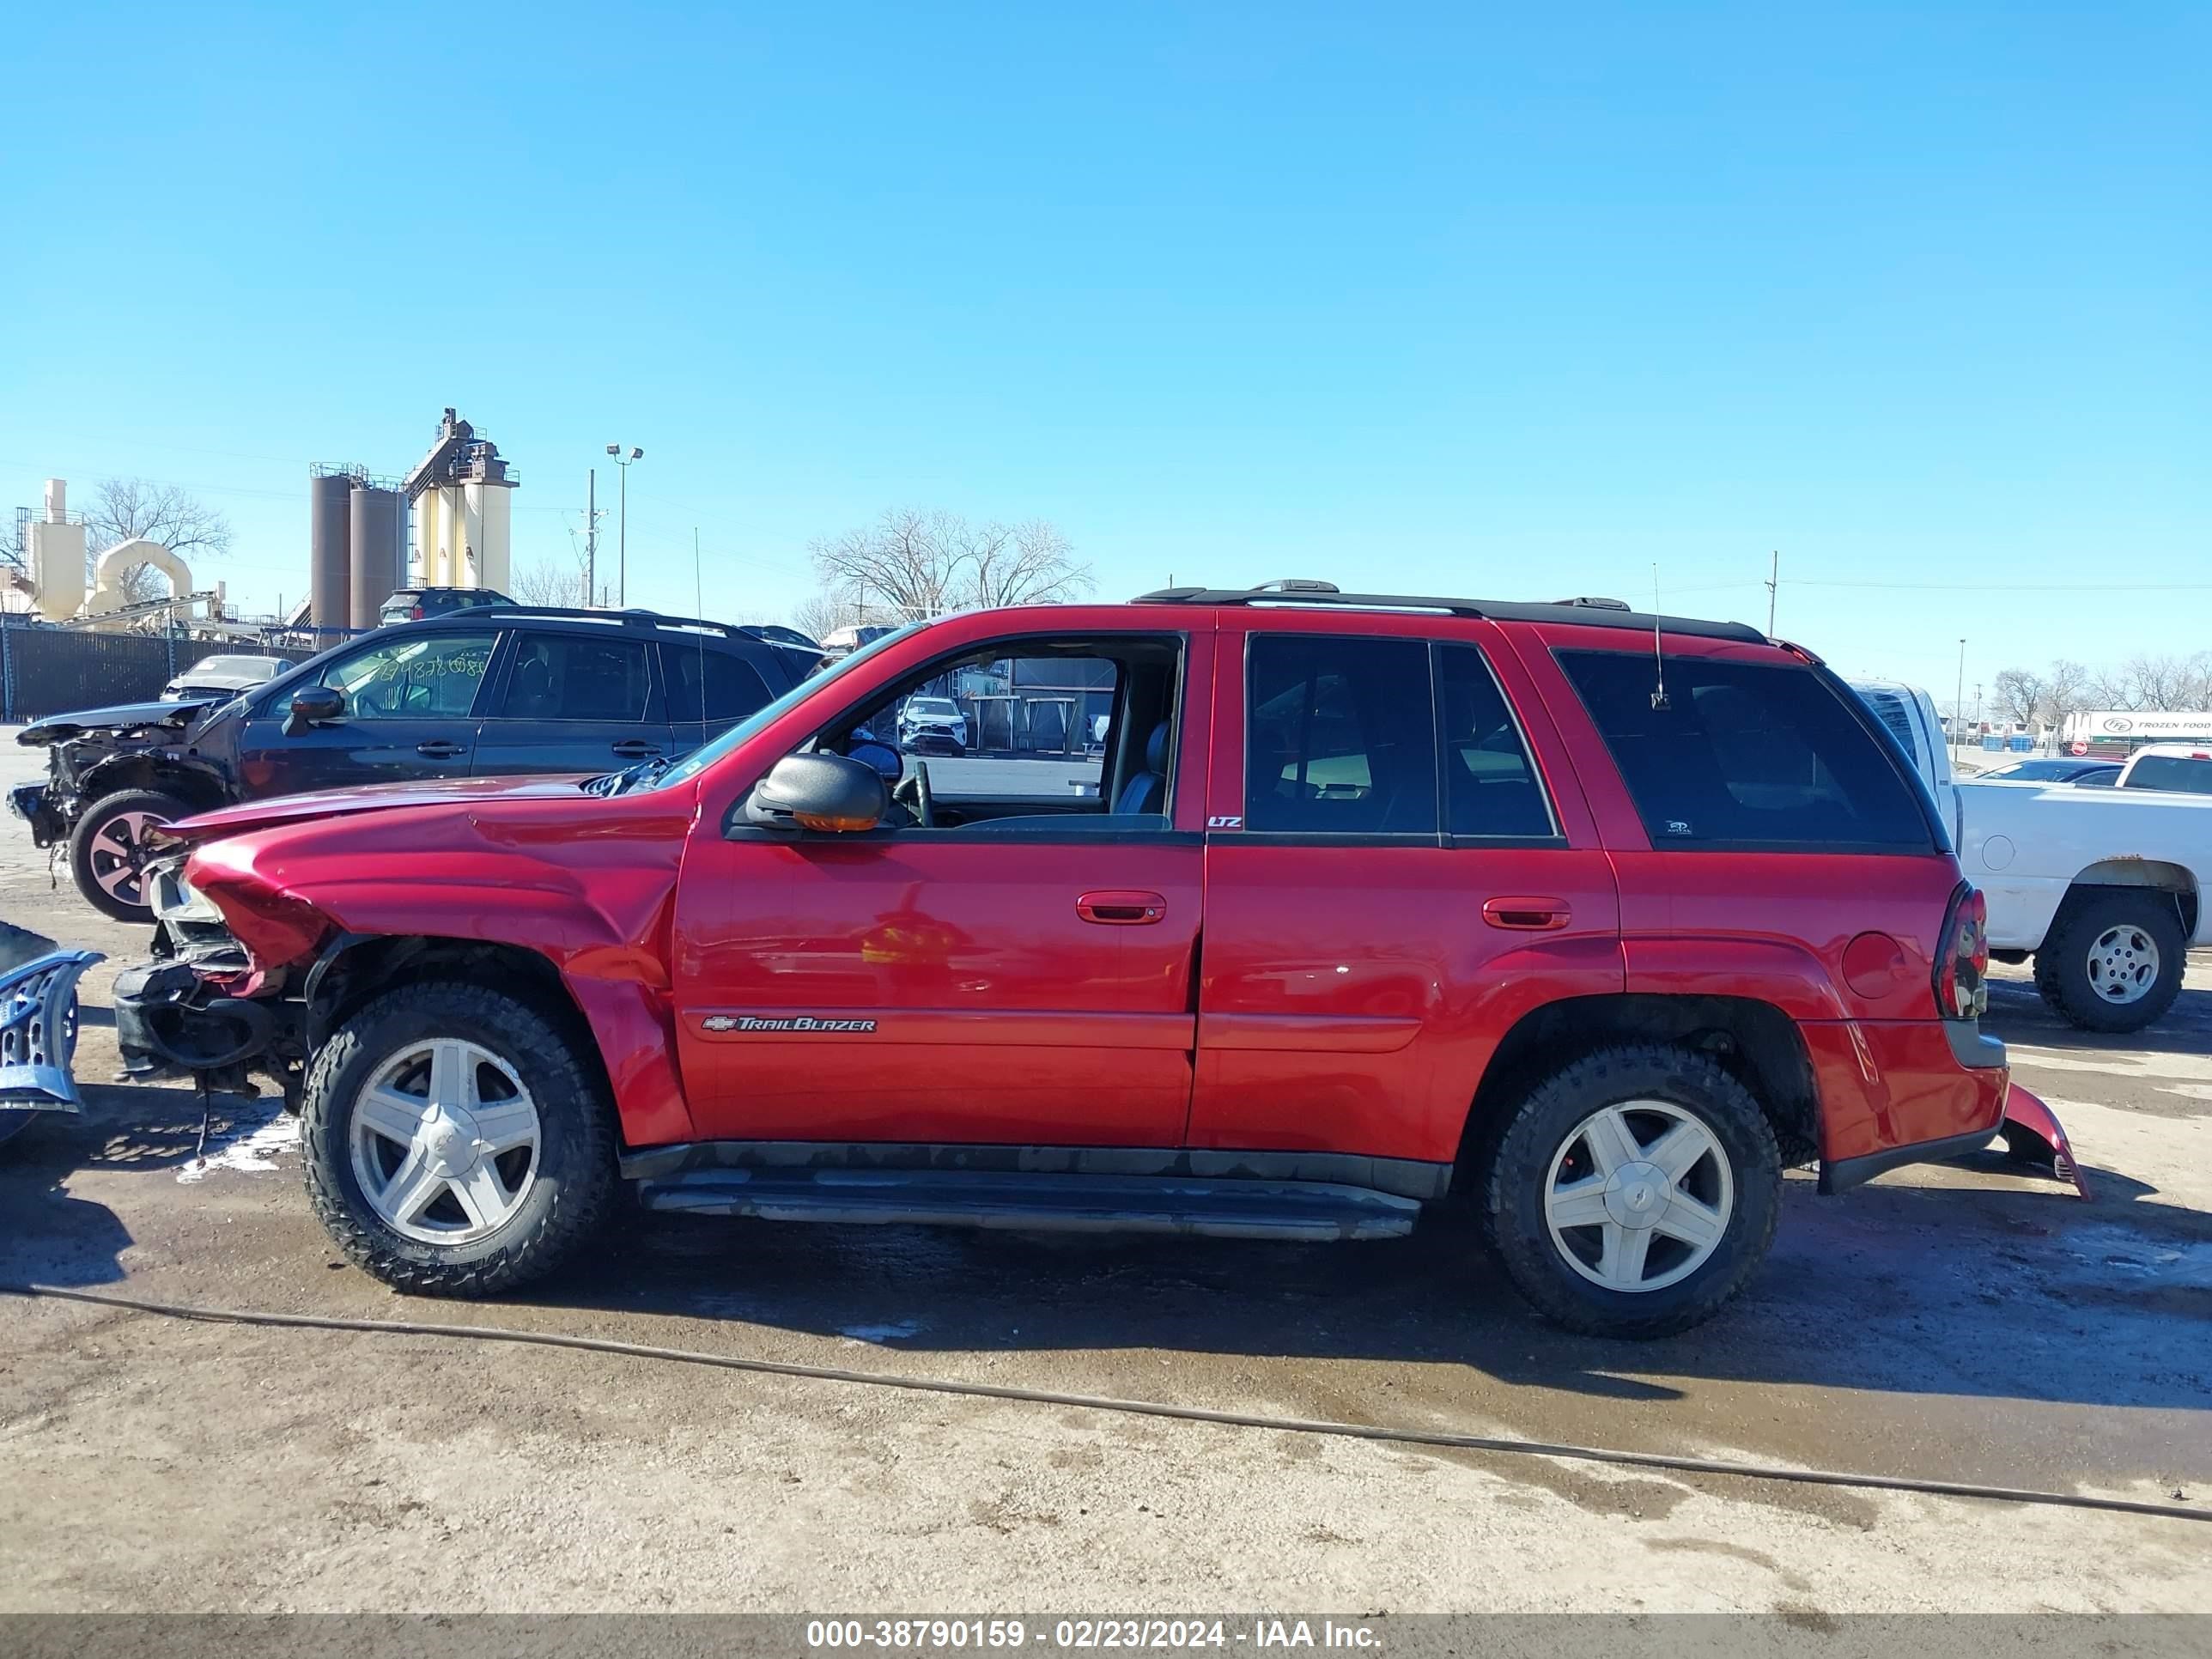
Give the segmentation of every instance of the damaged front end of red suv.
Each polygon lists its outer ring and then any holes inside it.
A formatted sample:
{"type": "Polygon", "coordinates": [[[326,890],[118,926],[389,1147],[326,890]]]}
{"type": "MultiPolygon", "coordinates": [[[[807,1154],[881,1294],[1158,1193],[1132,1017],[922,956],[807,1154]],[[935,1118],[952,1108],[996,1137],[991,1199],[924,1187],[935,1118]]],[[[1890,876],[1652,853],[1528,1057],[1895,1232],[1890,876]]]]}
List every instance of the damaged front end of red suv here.
{"type": "Polygon", "coordinates": [[[336,1019],[399,966],[444,954],[459,971],[566,981],[577,1004],[594,1000],[588,981],[624,981],[634,997],[638,962],[659,960],[639,948],[660,925],[686,820],[678,811],[625,813],[620,855],[594,848],[581,779],[464,780],[303,795],[209,813],[161,830],[148,884],[157,924],[153,957],[118,975],[114,994],[117,1036],[125,1072],[136,1081],[183,1078],[216,1091],[246,1091],[258,1072],[297,1105],[308,1064],[336,1019]]]}

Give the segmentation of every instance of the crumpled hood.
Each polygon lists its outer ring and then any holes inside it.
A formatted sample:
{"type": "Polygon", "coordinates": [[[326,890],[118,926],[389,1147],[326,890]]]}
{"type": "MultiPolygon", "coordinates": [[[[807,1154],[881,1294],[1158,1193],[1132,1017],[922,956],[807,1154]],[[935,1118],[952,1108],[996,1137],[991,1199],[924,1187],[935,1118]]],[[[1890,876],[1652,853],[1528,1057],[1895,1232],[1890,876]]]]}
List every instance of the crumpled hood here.
{"type": "Polygon", "coordinates": [[[213,706],[227,698],[204,697],[173,701],[161,701],[118,705],[52,716],[27,726],[18,734],[18,743],[28,746],[47,746],[94,733],[120,733],[145,728],[165,727],[181,732],[213,706]]]}
{"type": "Polygon", "coordinates": [[[410,807],[465,805],[525,799],[576,799],[586,774],[552,775],[471,777],[402,782],[284,796],[220,808],[167,826],[167,833],[180,842],[192,843],[294,823],[410,807]]]}

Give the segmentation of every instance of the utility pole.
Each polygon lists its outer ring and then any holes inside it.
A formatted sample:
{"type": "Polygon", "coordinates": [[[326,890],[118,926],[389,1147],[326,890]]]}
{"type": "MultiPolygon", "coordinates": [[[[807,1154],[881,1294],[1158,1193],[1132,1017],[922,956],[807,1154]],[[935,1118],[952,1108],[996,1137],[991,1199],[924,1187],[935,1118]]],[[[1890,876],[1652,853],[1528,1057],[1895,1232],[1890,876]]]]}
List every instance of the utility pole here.
{"type": "Polygon", "coordinates": [[[1966,641],[1963,638],[1959,640],[1960,653],[1957,684],[1954,696],[1953,723],[1953,756],[1954,767],[1959,758],[1959,729],[1964,723],[1963,677],[1966,641]]]}
{"type": "Polygon", "coordinates": [[[1770,638],[1774,636],[1776,618],[1776,605],[1778,586],[1778,549],[1772,553],[1770,576],[1766,584],[1769,592],[1770,602],[1767,634],[1770,638]]]}
{"type": "Polygon", "coordinates": [[[587,501],[585,574],[583,601],[584,608],[591,608],[596,587],[596,467],[587,471],[587,501]]]}

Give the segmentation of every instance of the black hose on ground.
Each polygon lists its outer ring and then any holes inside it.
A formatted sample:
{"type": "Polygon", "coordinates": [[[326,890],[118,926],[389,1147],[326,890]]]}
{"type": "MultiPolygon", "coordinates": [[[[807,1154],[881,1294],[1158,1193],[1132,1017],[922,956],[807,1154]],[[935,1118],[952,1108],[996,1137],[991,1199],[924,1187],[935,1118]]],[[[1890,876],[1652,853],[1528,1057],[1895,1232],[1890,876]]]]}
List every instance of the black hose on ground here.
{"type": "Polygon", "coordinates": [[[908,1376],[714,1353],[552,1332],[199,1307],[60,1287],[0,1283],[0,1293],[27,1298],[65,1301],[199,1322],[489,1341],[567,1349],[793,1378],[1128,1414],[1238,1428],[1327,1436],[1406,1445],[1574,1461],[1703,1475],[2102,1511],[2193,1522],[2212,1521],[2212,1510],[2173,1503],[1851,1472],[1807,1469],[1430,1430],[1302,1419],[989,1383],[908,1376]]]}

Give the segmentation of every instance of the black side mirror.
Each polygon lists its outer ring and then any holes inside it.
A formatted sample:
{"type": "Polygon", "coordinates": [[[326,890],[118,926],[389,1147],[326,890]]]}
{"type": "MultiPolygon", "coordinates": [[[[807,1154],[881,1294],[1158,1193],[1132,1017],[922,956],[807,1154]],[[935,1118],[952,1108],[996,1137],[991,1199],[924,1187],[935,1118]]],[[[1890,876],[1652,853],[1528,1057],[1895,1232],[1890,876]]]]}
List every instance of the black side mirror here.
{"type": "Polygon", "coordinates": [[[283,729],[287,736],[297,736],[315,725],[341,719],[344,712],[344,697],[337,689],[324,686],[308,686],[294,693],[290,705],[290,712],[283,729]]]}
{"type": "Polygon", "coordinates": [[[753,789],[744,810],[746,820],[756,826],[787,830],[801,830],[830,833],[852,833],[875,828],[884,816],[890,799],[883,779],[874,768],[845,756],[825,753],[802,753],[784,757],[753,789]]]}

